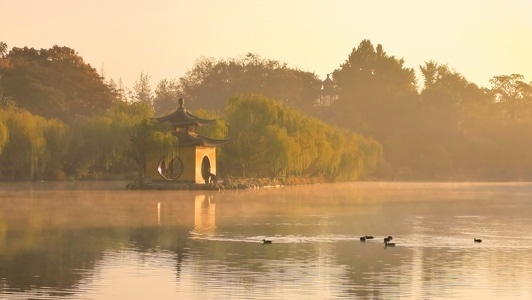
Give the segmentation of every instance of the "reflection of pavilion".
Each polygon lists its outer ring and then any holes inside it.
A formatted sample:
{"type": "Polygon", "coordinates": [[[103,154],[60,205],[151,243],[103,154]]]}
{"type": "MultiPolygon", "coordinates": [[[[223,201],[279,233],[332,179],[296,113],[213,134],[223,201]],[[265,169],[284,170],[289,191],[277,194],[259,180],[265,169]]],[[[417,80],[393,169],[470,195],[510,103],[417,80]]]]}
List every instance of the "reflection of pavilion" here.
{"type": "Polygon", "coordinates": [[[216,208],[214,200],[213,195],[200,194],[195,196],[195,201],[194,228],[195,232],[200,233],[214,233],[216,229],[215,216],[215,208],[216,208]]]}

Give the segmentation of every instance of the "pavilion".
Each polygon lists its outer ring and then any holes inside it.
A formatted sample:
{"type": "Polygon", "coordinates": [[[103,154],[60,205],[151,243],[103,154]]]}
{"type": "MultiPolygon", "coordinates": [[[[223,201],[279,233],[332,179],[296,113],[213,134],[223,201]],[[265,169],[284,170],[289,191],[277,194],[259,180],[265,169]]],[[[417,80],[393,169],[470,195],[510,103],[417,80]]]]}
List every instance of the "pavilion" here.
{"type": "Polygon", "coordinates": [[[184,107],[184,101],[181,97],[179,100],[179,106],[175,112],[166,116],[155,118],[157,122],[162,123],[166,122],[170,124],[172,128],[172,134],[178,139],[177,156],[171,157],[153,153],[148,157],[146,165],[146,177],[156,182],[208,184],[216,181],[216,147],[222,145],[228,141],[209,138],[198,134],[196,129],[200,127],[214,125],[216,121],[200,118],[187,111],[184,107]]]}

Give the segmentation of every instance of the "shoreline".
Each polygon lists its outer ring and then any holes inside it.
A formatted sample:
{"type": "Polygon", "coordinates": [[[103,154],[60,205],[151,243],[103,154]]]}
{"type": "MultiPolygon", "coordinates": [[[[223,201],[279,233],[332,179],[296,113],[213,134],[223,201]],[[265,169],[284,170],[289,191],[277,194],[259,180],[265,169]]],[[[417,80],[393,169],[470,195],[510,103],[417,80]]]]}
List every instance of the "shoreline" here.
{"type": "Polygon", "coordinates": [[[272,179],[264,178],[259,179],[253,178],[242,179],[240,178],[226,178],[217,182],[208,184],[201,184],[181,182],[165,182],[161,181],[145,183],[136,183],[134,182],[127,184],[126,189],[129,190],[237,190],[276,187],[312,184],[334,182],[320,177],[304,178],[290,177],[288,178],[276,178],[272,179]]]}

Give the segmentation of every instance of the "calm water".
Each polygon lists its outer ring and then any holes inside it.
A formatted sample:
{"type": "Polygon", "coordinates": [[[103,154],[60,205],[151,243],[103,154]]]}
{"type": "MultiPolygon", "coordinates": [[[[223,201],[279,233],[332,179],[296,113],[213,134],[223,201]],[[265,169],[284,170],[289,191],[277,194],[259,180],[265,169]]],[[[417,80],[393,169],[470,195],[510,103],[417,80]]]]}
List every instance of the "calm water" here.
{"type": "Polygon", "coordinates": [[[532,183],[345,183],[239,191],[208,192],[186,191],[126,191],[124,182],[107,183],[33,183],[0,185],[0,299],[335,299],[339,298],[354,299],[528,299],[532,298],[532,183]],[[396,247],[384,247],[382,240],[387,235],[393,235],[396,247]],[[359,237],[368,234],[376,237],[361,243],[359,237]],[[262,238],[273,239],[272,245],[261,245],[262,238]],[[483,238],[483,243],[473,243],[474,237],[483,238]]]}

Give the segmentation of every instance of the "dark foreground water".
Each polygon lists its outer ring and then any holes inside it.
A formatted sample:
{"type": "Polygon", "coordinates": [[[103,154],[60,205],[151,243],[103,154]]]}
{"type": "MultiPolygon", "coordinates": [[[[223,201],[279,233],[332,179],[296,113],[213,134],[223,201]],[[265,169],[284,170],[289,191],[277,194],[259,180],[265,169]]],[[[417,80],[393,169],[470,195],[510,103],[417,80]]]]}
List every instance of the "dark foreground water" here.
{"type": "Polygon", "coordinates": [[[338,299],[532,299],[532,183],[344,183],[239,191],[209,192],[185,191],[126,191],[124,182],[105,183],[52,183],[0,184],[0,299],[338,299]],[[383,236],[394,236],[395,247],[384,247],[383,236]],[[361,235],[373,235],[376,239],[360,242],[361,235]],[[272,245],[261,245],[262,238],[272,239],[272,245]],[[482,243],[472,242],[475,237],[482,238],[482,243]]]}

